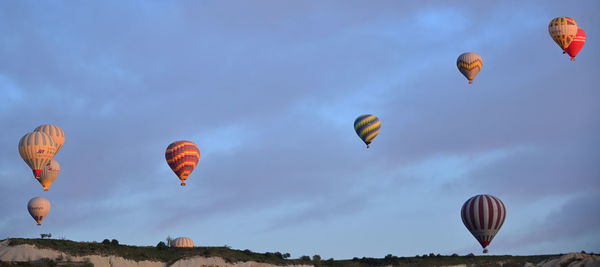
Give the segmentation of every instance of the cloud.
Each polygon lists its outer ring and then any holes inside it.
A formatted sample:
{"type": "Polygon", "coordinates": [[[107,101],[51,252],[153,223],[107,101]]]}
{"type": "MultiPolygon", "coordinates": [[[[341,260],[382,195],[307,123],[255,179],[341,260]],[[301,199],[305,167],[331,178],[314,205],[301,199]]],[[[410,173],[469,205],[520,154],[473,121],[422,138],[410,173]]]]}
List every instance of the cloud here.
{"type": "Polygon", "coordinates": [[[565,251],[595,250],[600,245],[597,241],[600,219],[598,214],[590,211],[594,210],[600,201],[597,190],[596,192],[576,194],[571,197],[563,204],[554,208],[550,207],[549,211],[545,217],[535,217],[531,223],[520,225],[519,234],[513,234],[507,237],[504,241],[498,242],[499,247],[513,251],[517,251],[525,249],[533,250],[537,252],[546,247],[563,246],[565,251]],[[596,241],[588,242],[589,237],[596,241]]]}

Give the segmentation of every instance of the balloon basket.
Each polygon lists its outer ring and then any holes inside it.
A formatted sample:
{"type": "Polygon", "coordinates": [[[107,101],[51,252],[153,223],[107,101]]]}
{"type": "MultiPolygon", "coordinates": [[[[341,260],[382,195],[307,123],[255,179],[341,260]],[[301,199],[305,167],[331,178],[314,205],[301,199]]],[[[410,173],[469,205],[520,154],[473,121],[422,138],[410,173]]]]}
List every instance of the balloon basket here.
{"type": "Polygon", "coordinates": [[[186,186],[186,183],[183,182],[182,181],[181,186],[186,186]]]}
{"type": "Polygon", "coordinates": [[[483,251],[484,255],[486,253],[488,253],[488,249],[484,249],[483,251]]]}

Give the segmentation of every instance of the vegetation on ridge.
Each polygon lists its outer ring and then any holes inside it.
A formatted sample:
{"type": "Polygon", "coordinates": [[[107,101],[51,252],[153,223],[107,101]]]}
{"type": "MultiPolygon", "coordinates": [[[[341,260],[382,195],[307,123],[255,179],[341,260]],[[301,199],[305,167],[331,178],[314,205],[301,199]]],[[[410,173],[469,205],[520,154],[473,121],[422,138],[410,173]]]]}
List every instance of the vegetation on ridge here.
{"type": "MultiPolygon", "coordinates": [[[[189,258],[197,256],[206,257],[219,257],[228,262],[241,262],[252,261],[279,265],[302,264],[318,266],[353,267],[390,266],[440,266],[444,265],[473,264],[477,266],[500,266],[501,262],[503,267],[522,266],[527,262],[536,263],[552,258],[557,258],[561,255],[515,256],[475,256],[471,254],[464,256],[453,255],[447,256],[432,254],[418,255],[414,257],[398,257],[390,254],[382,258],[355,258],[347,260],[321,259],[320,255],[308,256],[303,256],[298,259],[284,259],[290,256],[287,252],[283,254],[278,252],[257,253],[249,250],[235,250],[226,246],[220,247],[206,247],[180,248],[168,247],[163,244],[156,247],[145,246],[147,247],[119,245],[117,241],[100,243],[94,242],[77,242],[68,240],[50,239],[31,239],[16,238],[8,240],[10,246],[25,244],[30,244],[40,248],[45,248],[57,250],[73,256],[99,255],[104,256],[117,256],[136,261],[159,261],[171,264],[181,259],[189,258]]],[[[0,261],[0,267],[7,266],[48,266],[34,263],[30,265],[6,265],[0,261]]],[[[73,266],[84,266],[75,264],[73,266]]]]}

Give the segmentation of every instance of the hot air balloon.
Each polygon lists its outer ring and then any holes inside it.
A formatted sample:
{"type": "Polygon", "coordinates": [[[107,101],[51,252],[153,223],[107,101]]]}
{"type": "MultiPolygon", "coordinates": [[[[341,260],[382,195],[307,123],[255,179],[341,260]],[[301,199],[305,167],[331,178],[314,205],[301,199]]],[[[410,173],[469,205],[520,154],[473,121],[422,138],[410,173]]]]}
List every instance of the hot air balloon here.
{"type": "Polygon", "coordinates": [[[181,182],[181,186],[186,186],[185,181],[189,176],[197,165],[199,161],[200,157],[200,152],[196,144],[190,141],[176,141],[171,143],[166,150],[165,155],[166,160],[171,169],[172,169],[179,178],[181,182]]]}
{"type": "Polygon", "coordinates": [[[34,131],[43,132],[51,136],[57,146],[56,153],[58,153],[64,143],[65,139],[64,131],[58,126],[50,124],[44,124],[46,125],[41,125],[35,128],[34,131]]]}
{"type": "Polygon", "coordinates": [[[48,191],[49,188],[60,173],[60,165],[56,160],[52,159],[49,163],[49,164],[44,167],[38,181],[43,187],[44,191],[48,191]]]}
{"type": "Polygon", "coordinates": [[[577,33],[575,37],[568,47],[565,50],[566,53],[570,55],[571,59],[571,61],[575,61],[575,58],[580,51],[583,47],[586,41],[586,35],[585,31],[581,28],[578,28],[577,33]]]}
{"type": "Polygon", "coordinates": [[[567,17],[557,17],[550,22],[548,27],[549,33],[552,38],[559,46],[564,51],[568,47],[575,37],[577,33],[578,27],[576,22],[574,19],[567,17]]]}
{"type": "Polygon", "coordinates": [[[506,210],[504,205],[500,199],[490,195],[477,195],[467,200],[462,206],[461,213],[462,221],[466,227],[479,242],[484,249],[483,254],[488,252],[486,248],[490,243],[503,224],[506,216],[506,210]]]}
{"type": "Polygon", "coordinates": [[[188,247],[193,247],[195,246],[193,241],[192,240],[192,239],[185,237],[179,237],[174,240],[173,241],[171,245],[173,246],[171,247],[181,247],[179,248],[188,247]]]}
{"type": "Polygon", "coordinates": [[[27,207],[30,214],[34,219],[37,223],[37,225],[41,225],[41,223],[45,218],[49,212],[51,207],[50,203],[47,199],[40,197],[35,197],[29,201],[27,207]]]}
{"type": "Polygon", "coordinates": [[[460,55],[457,60],[457,66],[460,72],[468,79],[468,82],[470,85],[477,75],[481,70],[483,65],[483,61],[481,56],[479,54],[471,52],[467,52],[460,55]]]}
{"type": "Polygon", "coordinates": [[[369,149],[370,144],[373,140],[378,134],[380,130],[381,124],[379,118],[374,115],[365,114],[356,118],[354,124],[354,128],[357,134],[363,141],[369,149]]]}
{"type": "Polygon", "coordinates": [[[35,177],[39,178],[42,172],[42,170],[50,161],[56,153],[56,146],[52,138],[47,134],[43,132],[38,132],[34,131],[25,135],[20,139],[18,147],[21,156],[33,171],[35,177]]]}

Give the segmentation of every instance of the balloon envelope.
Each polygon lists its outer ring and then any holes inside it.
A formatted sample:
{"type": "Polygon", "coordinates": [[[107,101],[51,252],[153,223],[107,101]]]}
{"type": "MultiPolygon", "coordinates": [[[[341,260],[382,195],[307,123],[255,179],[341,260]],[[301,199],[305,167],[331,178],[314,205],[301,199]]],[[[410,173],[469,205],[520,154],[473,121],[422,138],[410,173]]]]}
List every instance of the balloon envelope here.
{"type": "Polygon", "coordinates": [[[460,55],[457,60],[457,66],[459,70],[468,80],[470,85],[477,75],[481,70],[483,65],[483,61],[481,56],[479,54],[471,52],[467,52],[460,55]]]}
{"type": "Polygon", "coordinates": [[[378,117],[374,115],[369,114],[365,114],[356,118],[354,122],[354,128],[357,134],[362,141],[366,144],[368,149],[370,144],[380,131],[381,123],[378,117]]]}
{"type": "Polygon", "coordinates": [[[56,149],[56,154],[61,149],[63,144],[64,144],[65,138],[64,132],[59,126],[50,124],[44,124],[46,125],[41,125],[35,128],[34,131],[43,132],[51,136],[57,148],[56,149]]]}
{"type": "Polygon", "coordinates": [[[49,163],[49,164],[44,167],[38,181],[43,187],[44,191],[48,191],[49,188],[58,176],[60,172],[60,165],[56,160],[52,159],[49,163]]]}
{"type": "Polygon", "coordinates": [[[497,198],[493,196],[483,194],[485,195],[477,195],[467,200],[463,205],[461,211],[461,217],[464,224],[467,228],[479,242],[484,249],[488,246],[503,224],[506,216],[506,210],[504,204],[497,198]]]}
{"type": "Polygon", "coordinates": [[[564,50],[568,47],[575,37],[576,33],[577,35],[578,26],[575,20],[569,17],[559,17],[552,19],[548,26],[548,30],[551,37],[557,44],[560,47],[564,50]]]}
{"type": "Polygon", "coordinates": [[[50,210],[50,203],[47,199],[40,197],[35,197],[29,201],[27,207],[30,214],[37,223],[39,225],[41,225],[41,223],[46,217],[50,210]]]}
{"type": "Polygon", "coordinates": [[[570,55],[572,61],[574,61],[577,55],[583,47],[586,41],[586,35],[585,31],[581,28],[578,28],[577,34],[573,40],[570,44],[565,50],[566,53],[570,55]]]}
{"type": "Polygon", "coordinates": [[[172,246],[175,247],[194,247],[195,245],[191,238],[184,237],[179,237],[174,240],[173,239],[172,246]]]}
{"type": "Polygon", "coordinates": [[[190,141],[176,141],[171,143],[166,150],[165,155],[166,160],[171,169],[173,170],[180,180],[182,186],[186,186],[185,181],[189,176],[197,165],[199,161],[200,157],[200,153],[199,149],[196,144],[190,141]]]}
{"type": "Polygon", "coordinates": [[[18,146],[20,155],[26,163],[32,170],[36,178],[39,178],[43,169],[50,161],[54,156],[56,152],[56,146],[52,138],[47,134],[43,132],[35,132],[28,133],[21,138],[18,146]]]}

